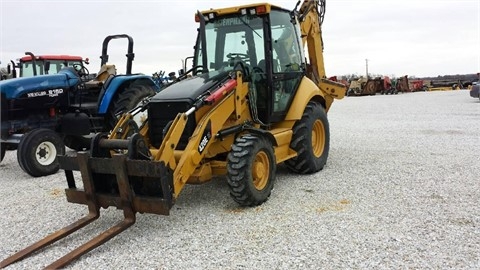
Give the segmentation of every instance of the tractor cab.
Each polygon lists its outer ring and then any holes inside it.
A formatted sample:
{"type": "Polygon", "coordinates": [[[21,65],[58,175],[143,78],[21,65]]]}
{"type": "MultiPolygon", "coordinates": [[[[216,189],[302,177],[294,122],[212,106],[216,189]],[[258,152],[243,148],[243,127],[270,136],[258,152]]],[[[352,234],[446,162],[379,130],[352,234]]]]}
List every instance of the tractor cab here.
{"type": "Polygon", "coordinates": [[[267,124],[282,121],[285,116],[301,80],[305,74],[306,67],[299,25],[295,18],[290,11],[267,4],[259,4],[255,5],[248,5],[235,8],[213,10],[209,13],[197,14],[196,21],[200,23],[200,29],[195,48],[194,61],[195,73],[209,73],[216,71],[240,70],[250,82],[250,96],[252,112],[259,122],[267,124]]]}
{"type": "Polygon", "coordinates": [[[18,64],[14,66],[19,69],[19,77],[30,77],[39,75],[54,74],[59,73],[57,72],[66,67],[72,67],[76,68],[81,67],[85,64],[88,64],[88,58],[84,60],[81,56],[61,55],[44,55],[36,56],[29,52],[26,52],[24,57],[20,58],[18,64]]]}

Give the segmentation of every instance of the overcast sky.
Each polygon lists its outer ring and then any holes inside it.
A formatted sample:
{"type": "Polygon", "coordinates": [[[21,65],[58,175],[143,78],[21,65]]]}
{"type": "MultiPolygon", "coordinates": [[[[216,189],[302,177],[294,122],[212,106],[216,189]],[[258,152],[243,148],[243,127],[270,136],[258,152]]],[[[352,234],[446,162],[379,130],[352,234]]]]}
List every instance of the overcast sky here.
{"type": "MultiPolygon", "coordinates": [[[[406,75],[419,77],[480,72],[480,0],[326,0],[326,14],[323,26],[324,53],[327,76],[350,74],[365,75],[367,58],[369,73],[400,76],[406,75]]],[[[149,74],[159,70],[176,71],[181,67],[181,60],[193,53],[197,25],[193,19],[196,11],[265,1],[232,0],[228,1],[188,1],[184,0],[166,1],[63,0],[59,1],[45,0],[0,0],[0,60],[3,67],[10,61],[23,56],[26,50],[38,54],[72,54],[90,58],[91,62],[88,67],[92,73],[98,71],[100,63],[101,45],[107,35],[126,33],[132,36],[135,42],[134,48],[135,56],[133,71],[149,74]]],[[[110,62],[115,64],[120,73],[125,71],[126,40],[110,41],[110,62]]],[[[296,1],[274,0],[266,2],[291,9],[295,6],[296,1]]]]}

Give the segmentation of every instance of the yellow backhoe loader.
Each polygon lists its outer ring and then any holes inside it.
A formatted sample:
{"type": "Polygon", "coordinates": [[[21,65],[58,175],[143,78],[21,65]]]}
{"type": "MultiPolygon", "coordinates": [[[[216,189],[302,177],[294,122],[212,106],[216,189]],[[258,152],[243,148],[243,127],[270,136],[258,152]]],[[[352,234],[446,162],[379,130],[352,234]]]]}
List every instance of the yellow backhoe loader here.
{"type": "Polygon", "coordinates": [[[66,196],[69,202],[88,205],[88,216],[0,262],[2,267],[17,261],[81,228],[99,217],[100,209],[113,206],[123,210],[125,220],[51,264],[46,268],[60,268],[107,241],[133,224],[136,212],[167,215],[186,184],[204,183],[216,176],[225,176],[233,199],[242,206],[258,206],[269,198],[274,184],[277,164],[284,163],[293,173],[308,174],[318,172],[326,163],[329,151],[329,125],[327,113],[334,99],[342,99],[346,93],[345,85],[328,80],[325,74],[321,28],[325,10],[325,0],[299,2],[293,11],[264,3],[196,12],[195,18],[199,25],[198,37],[194,49],[193,66],[145,104],[121,116],[117,126],[108,134],[99,134],[93,139],[90,152],[80,152],[73,156],[59,156],[60,167],[65,170],[68,185],[66,196]],[[146,120],[139,124],[132,118],[139,113],[146,115],[146,120]],[[83,188],[76,187],[81,180],[83,188]],[[308,61],[304,51],[308,50],[308,61]]]}

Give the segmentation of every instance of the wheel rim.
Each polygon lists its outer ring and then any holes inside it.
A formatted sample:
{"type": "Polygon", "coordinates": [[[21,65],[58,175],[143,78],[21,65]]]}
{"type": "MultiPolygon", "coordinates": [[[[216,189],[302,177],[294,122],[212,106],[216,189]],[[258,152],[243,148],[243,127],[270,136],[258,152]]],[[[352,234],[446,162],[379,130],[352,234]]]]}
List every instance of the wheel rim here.
{"type": "Polygon", "coordinates": [[[318,119],[314,122],[312,130],[312,145],[313,153],[317,158],[321,156],[324,150],[325,142],[325,130],[322,122],[318,119]]]}
{"type": "Polygon", "coordinates": [[[56,158],[57,152],[56,148],[54,144],[50,142],[42,142],[42,143],[38,145],[35,151],[35,156],[38,163],[44,166],[46,166],[52,164],[56,158]]]}
{"type": "Polygon", "coordinates": [[[270,162],[266,153],[262,151],[262,152],[257,153],[257,154],[254,161],[252,170],[253,180],[254,187],[258,190],[263,190],[267,184],[268,182],[270,170],[269,171],[270,166],[270,162]]]}

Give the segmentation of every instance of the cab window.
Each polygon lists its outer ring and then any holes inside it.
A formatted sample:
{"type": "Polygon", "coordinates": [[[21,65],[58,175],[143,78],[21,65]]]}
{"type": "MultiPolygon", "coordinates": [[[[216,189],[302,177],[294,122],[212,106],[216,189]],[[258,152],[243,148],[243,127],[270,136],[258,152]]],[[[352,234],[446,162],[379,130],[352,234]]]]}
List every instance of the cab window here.
{"type": "Polygon", "coordinates": [[[303,49],[299,43],[298,34],[300,30],[298,24],[292,24],[290,13],[272,10],[271,15],[272,50],[273,76],[273,100],[274,98],[273,114],[281,115],[285,114],[304,73],[303,68],[303,49]]]}

